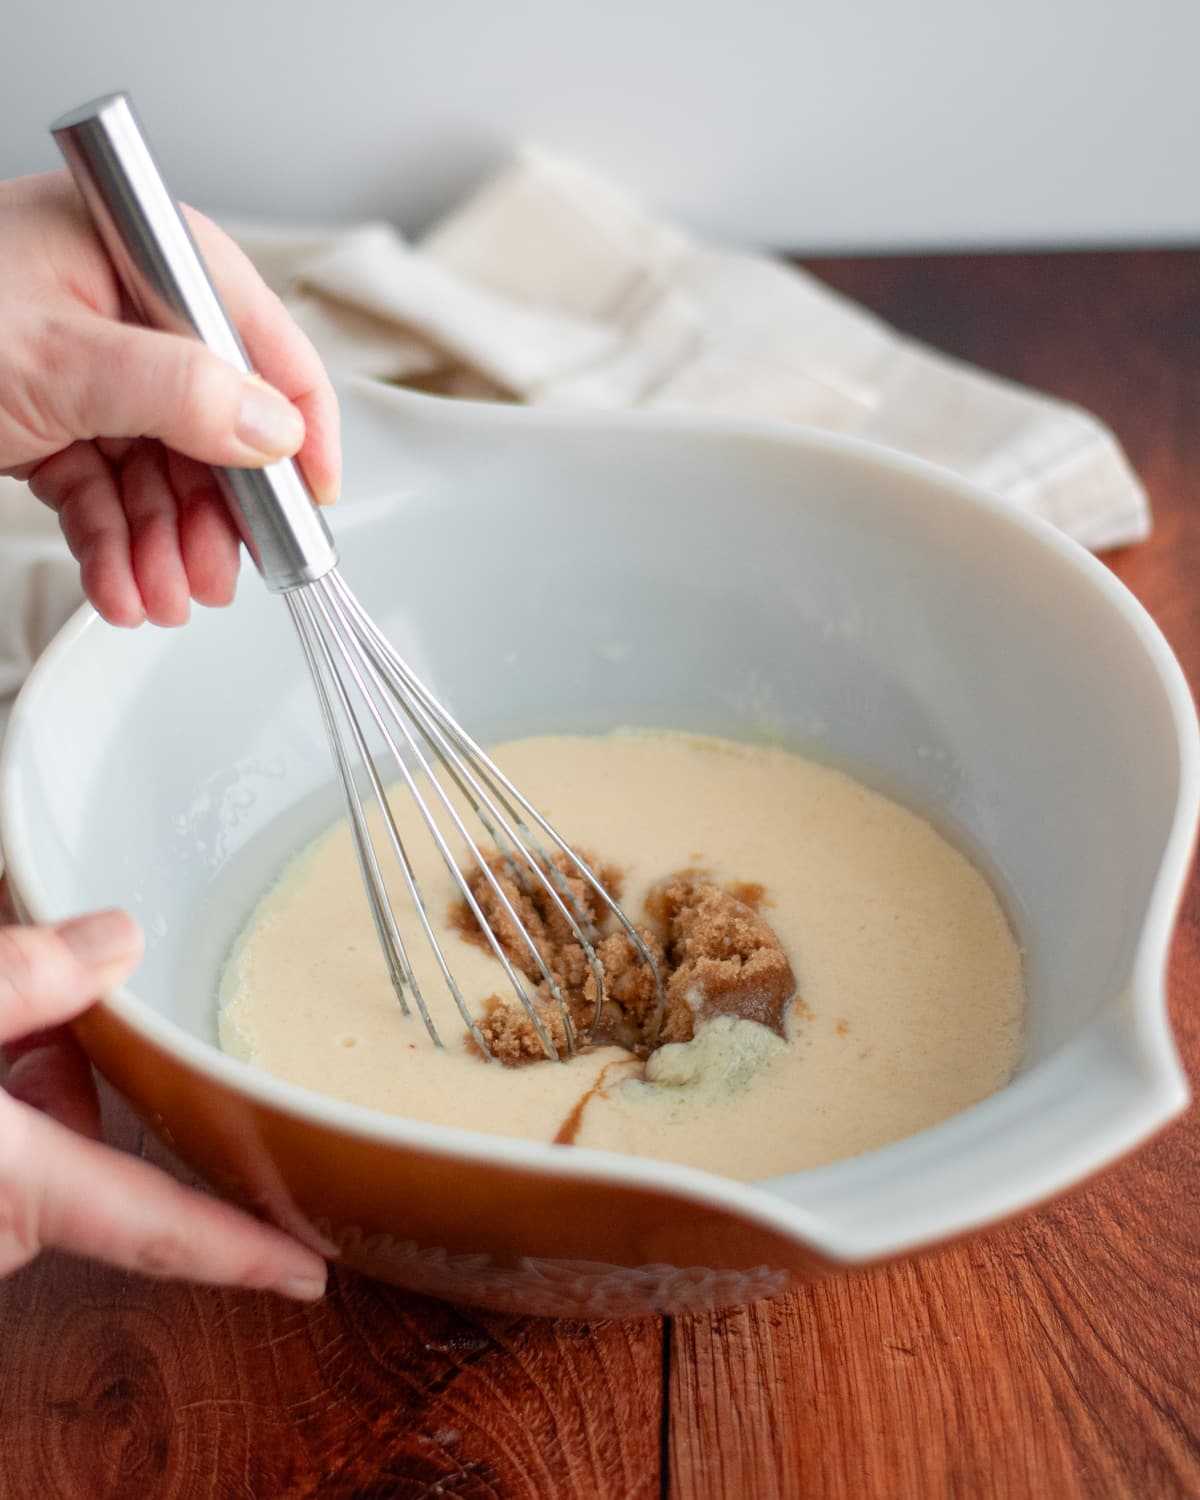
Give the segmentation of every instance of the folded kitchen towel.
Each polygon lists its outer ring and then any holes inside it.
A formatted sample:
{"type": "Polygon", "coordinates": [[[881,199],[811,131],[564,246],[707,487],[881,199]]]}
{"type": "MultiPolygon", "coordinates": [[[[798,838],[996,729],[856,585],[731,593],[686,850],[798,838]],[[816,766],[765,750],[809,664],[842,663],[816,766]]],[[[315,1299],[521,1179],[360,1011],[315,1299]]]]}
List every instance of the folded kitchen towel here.
{"type": "MultiPolygon", "coordinates": [[[[614,187],[541,149],[524,149],[415,245],[383,223],[330,231],[228,224],[334,370],[387,378],[450,395],[581,407],[695,411],[767,417],[855,434],[933,460],[1057,526],[1091,549],[1103,549],[1144,538],[1151,525],[1145,494],[1110,430],[1076,407],[974,369],[909,339],[797,268],[770,257],[711,248],[652,216],[614,187]]],[[[23,486],[0,480],[0,705],[15,692],[36,654],[79,598],[76,574],[48,516],[40,514],[23,486]]]]}

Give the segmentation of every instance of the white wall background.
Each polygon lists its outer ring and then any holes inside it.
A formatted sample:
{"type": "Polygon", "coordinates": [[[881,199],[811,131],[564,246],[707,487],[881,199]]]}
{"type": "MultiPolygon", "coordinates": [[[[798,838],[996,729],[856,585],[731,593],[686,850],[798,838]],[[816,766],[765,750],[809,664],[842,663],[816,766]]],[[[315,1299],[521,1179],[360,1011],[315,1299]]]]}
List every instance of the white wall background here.
{"type": "Polygon", "coordinates": [[[383,215],[416,229],[520,140],[535,140],[592,164],[686,224],[733,239],[818,250],[1200,240],[1200,0],[592,0],[203,0],[0,0],[0,176],[55,164],[45,128],[52,116],[94,94],[126,87],[134,94],[178,193],[211,210],[306,220],[383,215]]]}

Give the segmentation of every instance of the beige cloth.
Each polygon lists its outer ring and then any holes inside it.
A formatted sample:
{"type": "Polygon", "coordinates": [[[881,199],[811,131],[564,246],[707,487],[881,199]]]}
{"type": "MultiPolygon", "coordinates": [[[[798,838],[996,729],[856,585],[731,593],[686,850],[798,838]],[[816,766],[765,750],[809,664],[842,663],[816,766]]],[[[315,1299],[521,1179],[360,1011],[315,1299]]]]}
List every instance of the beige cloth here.
{"type": "MultiPolygon", "coordinates": [[[[973,369],[906,338],[803,272],[770,258],[709,248],[656,219],[615,189],[569,163],[534,148],[520,153],[414,247],[383,223],[339,231],[229,226],[308,331],[332,370],[387,377],[451,394],[564,406],[702,411],[762,416],[852,433],[932,459],[1051,522],[1090,548],[1102,549],[1144,538],[1151,524],[1145,494],[1110,431],[1084,411],[973,369]]],[[[35,655],[79,598],[75,572],[47,517],[40,516],[22,487],[0,481],[0,702],[17,688],[35,655]]]]}

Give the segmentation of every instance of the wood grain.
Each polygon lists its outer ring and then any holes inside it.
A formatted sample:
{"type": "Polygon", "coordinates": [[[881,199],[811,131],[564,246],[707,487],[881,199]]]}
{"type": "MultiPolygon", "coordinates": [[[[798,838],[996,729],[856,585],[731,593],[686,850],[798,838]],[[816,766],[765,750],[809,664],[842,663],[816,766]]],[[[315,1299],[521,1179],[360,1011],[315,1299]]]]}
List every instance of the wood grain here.
{"type": "Polygon", "coordinates": [[[458,1496],[658,1494],[658,1412],[640,1410],[640,1392],[659,1393],[660,1340],[654,1328],[506,1320],[463,1312],[343,1274],[317,1312],[288,1307],[279,1299],[146,1284],[78,1264],[51,1262],[14,1279],[12,1327],[5,1329],[4,1419],[0,1442],[0,1492],[7,1497],[64,1496],[181,1500],[231,1496],[458,1496]],[[34,1349],[20,1328],[35,1328],[46,1342],[34,1349]]]}
{"type": "MultiPolygon", "coordinates": [[[[335,1273],[329,1297],[317,1309],[295,1309],[273,1298],[156,1284],[49,1255],[0,1286],[0,1500],[213,1500],[307,1496],[360,1500],[441,1495],[509,1500],[556,1496],[793,1497],[918,1500],[958,1497],[1154,1500],[1200,1494],[1200,1149],[1195,1112],[1132,1161],[1024,1223],[914,1262],[835,1281],[727,1316],[625,1325],[558,1324],[471,1314],[335,1273]]],[[[1194,683],[1200,680],[1200,325],[1200,252],[815,261],[816,272],[912,333],[985,366],[1084,403],[1113,424],[1150,489],[1158,523],[1155,539],[1112,560],[1162,625],[1194,683]]],[[[1174,1022],[1193,1075],[1200,1069],[1200,901],[1191,889],[1170,971],[1174,1022]]],[[[118,1109],[110,1122],[122,1144],[140,1149],[138,1128],[118,1109]]]]}
{"type": "Polygon", "coordinates": [[[0,1495],[6,1500],[204,1500],[316,1496],[366,1500],[434,1496],[659,1496],[662,1334],[658,1324],[593,1324],[515,1319],[460,1310],[346,1273],[334,1273],[328,1297],[313,1310],[292,1306],[277,1297],[156,1283],[57,1256],[46,1256],[0,1288],[0,1495]]]}

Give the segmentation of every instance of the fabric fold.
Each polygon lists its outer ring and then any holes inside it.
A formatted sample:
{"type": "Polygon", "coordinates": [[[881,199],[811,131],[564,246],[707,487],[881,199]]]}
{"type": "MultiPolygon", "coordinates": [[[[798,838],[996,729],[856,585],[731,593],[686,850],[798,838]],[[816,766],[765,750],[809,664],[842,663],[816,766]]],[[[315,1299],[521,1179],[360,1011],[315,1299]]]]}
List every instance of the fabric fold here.
{"type": "MultiPolygon", "coordinates": [[[[337,374],[358,373],[448,394],[562,406],[704,412],[771,418],[860,436],[943,465],[1098,550],[1138,541],[1150,532],[1150,513],[1144,491],[1110,429],[1077,407],[966,365],[904,336],[800,269],[778,259],[706,246],[649,213],[618,188],[543,149],[524,148],[414,245],[382,222],[345,228],[227,225],[337,374]]],[[[0,480],[0,709],[79,597],[76,569],[48,514],[16,482],[0,480]]]]}

